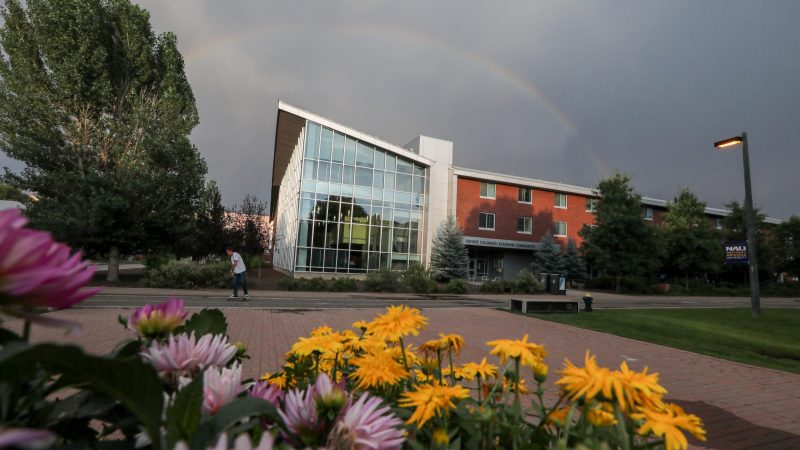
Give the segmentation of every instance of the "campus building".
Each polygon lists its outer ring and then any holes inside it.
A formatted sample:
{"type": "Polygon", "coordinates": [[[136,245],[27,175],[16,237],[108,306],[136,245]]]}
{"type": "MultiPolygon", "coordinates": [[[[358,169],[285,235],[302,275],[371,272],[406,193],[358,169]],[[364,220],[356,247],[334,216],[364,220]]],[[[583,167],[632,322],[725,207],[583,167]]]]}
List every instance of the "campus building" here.
{"type": "MultiPolygon", "coordinates": [[[[273,167],[270,217],[274,218],[275,244],[273,263],[275,267],[295,276],[362,274],[382,268],[404,269],[412,262],[429,264],[433,238],[440,224],[452,213],[464,234],[464,242],[469,252],[469,277],[476,279],[510,279],[530,264],[543,236],[549,232],[565,247],[570,238],[580,245],[579,232],[583,226],[593,224],[598,195],[596,189],[452,166],[453,143],[421,135],[404,146],[395,145],[280,101],[278,107],[273,167]]],[[[659,224],[668,203],[663,200],[643,198],[642,219],[659,224]]],[[[713,226],[719,227],[728,211],[707,207],[706,212],[713,226]]]]}

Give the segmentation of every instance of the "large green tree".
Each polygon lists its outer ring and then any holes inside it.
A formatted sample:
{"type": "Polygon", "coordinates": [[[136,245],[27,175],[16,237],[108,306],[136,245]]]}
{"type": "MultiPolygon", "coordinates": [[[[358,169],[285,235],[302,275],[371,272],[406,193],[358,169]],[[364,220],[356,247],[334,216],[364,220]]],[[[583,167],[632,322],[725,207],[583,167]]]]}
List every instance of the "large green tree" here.
{"type": "MultiPolygon", "coordinates": [[[[775,270],[775,258],[776,252],[774,248],[775,241],[768,238],[766,216],[760,212],[760,208],[755,208],[754,212],[755,216],[756,239],[759,270],[759,281],[763,283],[773,278],[775,270]]],[[[731,212],[724,218],[722,234],[723,241],[747,241],[747,234],[746,217],[744,209],[738,202],[734,201],[724,206],[731,212]]],[[[749,284],[748,266],[740,264],[725,265],[723,273],[728,279],[749,284]]]]}
{"type": "Polygon", "coordinates": [[[796,276],[800,276],[800,217],[794,215],[776,227],[775,235],[778,269],[782,271],[796,276]]]}
{"type": "Polygon", "coordinates": [[[566,250],[562,256],[562,272],[566,274],[571,283],[576,280],[584,280],[587,276],[586,266],[584,259],[579,252],[575,241],[571,238],[569,238],[566,250]]]}
{"type": "Polygon", "coordinates": [[[686,289],[688,289],[690,275],[719,271],[722,260],[722,250],[719,238],[713,230],[705,213],[706,204],[702,202],[690,191],[684,188],[667,206],[667,211],[664,217],[663,231],[666,243],[666,252],[665,265],[669,270],[683,274],[686,289]]]}
{"type": "Polygon", "coordinates": [[[194,96],[185,75],[182,57],[177,48],[175,35],[168,33],[157,35],[151,29],[148,12],[126,0],[7,0],[0,13],[4,20],[0,36],[0,149],[26,165],[22,172],[5,174],[15,186],[35,192],[39,198],[28,211],[34,226],[52,231],[60,239],[92,252],[109,255],[109,281],[118,279],[118,256],[123,252],[170,248],[187,229],[202,191],[206,164],[187,136],[199,121],[194,96]]]}
{"type": "Polygon", "coordinates": [[[595,217],[595,226],[584,226],[580,233],[584,240],[582,248],[584,255],[593,268],[615,278],[615,289],[619,291],[621,276],[644,275],[650,273],[658,266],[661,247],[656,229],[644,222],[642,214],[641,198],[630,185],[630,179],[627,175],[617,174],[601,181],[598,186],[600,196],[595,217]]]}

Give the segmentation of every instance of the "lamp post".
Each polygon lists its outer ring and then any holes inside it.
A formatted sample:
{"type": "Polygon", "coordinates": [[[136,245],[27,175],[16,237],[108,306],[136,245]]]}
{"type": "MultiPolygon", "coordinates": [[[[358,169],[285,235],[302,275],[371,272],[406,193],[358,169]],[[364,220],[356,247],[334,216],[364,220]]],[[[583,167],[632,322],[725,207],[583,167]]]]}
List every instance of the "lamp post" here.
{"type": "Polygon", "coordinates": [[[751,309],[752,315],[755,319],[760,316],[760,302],[759,283],[758,266],[757,243],[755,225],[755,216],[753,208],[750,171],[748,147],[747,133],[743,132],[741,136],[737,136],[713,143],[716,148],[722,149],[736,145],[742,144],[745,187],[745,203],[744,205],[746,218],[747,232],[750,289],[751,293],[751,309]]]}

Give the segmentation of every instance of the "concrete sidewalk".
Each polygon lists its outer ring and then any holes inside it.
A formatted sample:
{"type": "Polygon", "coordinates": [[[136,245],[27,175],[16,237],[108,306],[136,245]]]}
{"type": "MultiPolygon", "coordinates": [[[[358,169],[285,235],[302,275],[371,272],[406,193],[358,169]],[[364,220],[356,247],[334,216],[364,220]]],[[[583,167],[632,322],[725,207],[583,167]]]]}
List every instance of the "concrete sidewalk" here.
{"type": "MultiPolygon", "coordinates": [[[[708,443],[692,442],[695,448],[736,449],[800,449],[800,375],[760,368],[656,345],[485,308],[466,309],[428,309],[423,312],[430,320],[429,326],[413,342],[417,344],[437,336],[438,332],[462,333],[466,341],[460,362],[475,361],[489,354],[485,341],[500,338],[518,338],[527,333],[531,341],[544,344],[549,353],[547,360],[551,367],[551,378],[547,385],[547,396],[552,403],[556,393],[553,383],[565,357],[580,365],[587,350],[597,355],[598,363],[615,368],[624,360],[636,371],[646,367],[660,374],[662,384],[669,390],[668,399],[681,405],[704,420],[708,434],[708,443]]],[[[349,327],[354,320],[369,320],[382,311],[377,309],[309,311],[256,310],[245,308],[223,309],[228,320],[231,338],[244,342],[253,358],[245,363],[245,376],[255,377],[266,371],[274,371],[280,367],[285,353],[297,337],[306,335],[314,328],[323,324],[339,329],[349,327]]],[[[102,353],[110,351],[118,341],[130,335],[116,321],[117,314],[130,314],[131,309],[71,309],[50,314],[83,323],[86,332],[80,337],[64,337],[63,331],[34,327],[32,338],[37,341],[77,342],[90,351],[102,353]]]]}

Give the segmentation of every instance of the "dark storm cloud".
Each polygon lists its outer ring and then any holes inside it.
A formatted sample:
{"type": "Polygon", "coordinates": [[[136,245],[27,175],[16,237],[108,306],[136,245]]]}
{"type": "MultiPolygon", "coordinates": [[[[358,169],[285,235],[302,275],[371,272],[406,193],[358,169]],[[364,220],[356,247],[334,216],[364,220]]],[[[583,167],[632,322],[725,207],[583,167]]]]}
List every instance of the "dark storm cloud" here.
{"type": "Polygon", "coordinates": [[[453,141],[456,165],[590,186],[617,170],[630,174],[639,193],[668,200],[685,186],[713,207],[744,197],[740,151],[714,152],[711,142],[747,130],[750,136],[755,203],[771,216],[781,218],[800,212],[797,190],[800,156],[794,135],[800,121],[800,26],[800,3],[792,1],[762,3],[725,1],[507,2],[420,1],[390,2],[269,2],[142,0],[156,30],[177,33],[202,120],[191,137],[209,163],[209,176],[219,181],[226,204],[238,201],[246,192],[268,199],[277,99],[282,100],[402,146],[420,133],[453,141]]]}

